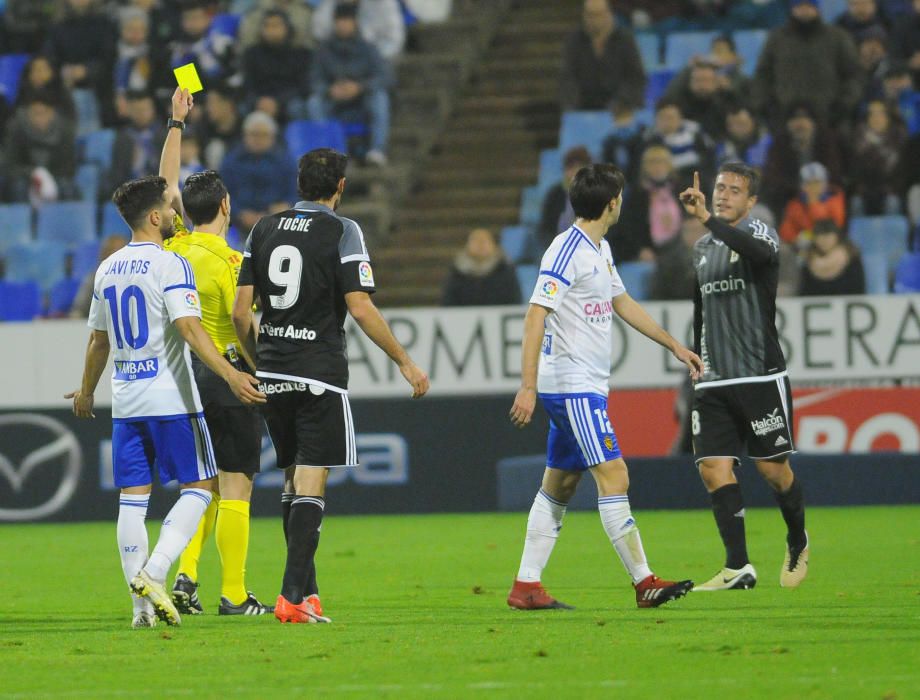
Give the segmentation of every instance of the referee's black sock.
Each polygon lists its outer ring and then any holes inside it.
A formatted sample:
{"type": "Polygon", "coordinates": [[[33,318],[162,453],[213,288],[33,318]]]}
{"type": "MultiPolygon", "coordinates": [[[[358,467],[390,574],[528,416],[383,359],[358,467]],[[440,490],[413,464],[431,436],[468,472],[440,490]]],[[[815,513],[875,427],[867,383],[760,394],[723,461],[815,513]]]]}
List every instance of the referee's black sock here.
{"type": "Polygon", "coordinates": [[[290,602],[296,605],[301,603],[306,588],[309,571],[318,542],[315,535],[321,525],[325,501],[320,497],[299,496],[292,502],[288,526],[288,543],[287,558],[281,591],[281,595],[290,602]]]}
{"type": "Polygon", "coordinates": [[[784,492],[774,492],[774,496],[779,506],[788,530],[787,541],[790,546],[802,547],[806,544],[805,525],[805,514],[803,492],[799,481],[794,478],[790,488],[784,492]]]}
{"type": "Polygon", "coordinates": [[[740,569],[749,563],[746,547],[744,508],[740,484],[734,483],[722,487],[710,493],[713,511],[717,526],[726,551],[726,567],[732,569],[740,569]]]}

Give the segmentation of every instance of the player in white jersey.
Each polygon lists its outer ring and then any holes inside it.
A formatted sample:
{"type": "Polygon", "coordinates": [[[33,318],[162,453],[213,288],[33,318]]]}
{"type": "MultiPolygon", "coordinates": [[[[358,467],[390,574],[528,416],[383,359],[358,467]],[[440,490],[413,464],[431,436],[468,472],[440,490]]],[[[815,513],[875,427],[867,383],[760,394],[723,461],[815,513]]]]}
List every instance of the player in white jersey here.
{"type": "Polygon", "coordinates": [[[522,382],[509,415],[518,428],[530,423],[538,395],[550,419],[546,466],[541,486],[530,512],[521,564],[507,603],[517,609],[571,608],[550,596],[541,584],[541,577],[559,534],[567,505],[585,471],[590,470],[598,488],[598,507],[604,529],[632,580],[638,607],[655,607],[686,594],[692,587],[692,581],[665,581],[654,575],[648,565],[627,495],[628,473],[607,413],[613,314],[672,352],[696,378],[702,366],[701,359],[664,331],[626,291],[615,267],[604,233],[619,219],[624,181],[622,173],[612,165],[598,164],[582,168],[574,178],[569,193],[576,219],[573,226],[555,238],[544,255],[538,279],[526,317],[522,347],[522,382]]]}
{"type": "Polygon", "coordinates": [[[231,390],[245,403],[265,402],[254,378],[233,368],[217,351],[200,322],[200,307],[191,266],[179,256],[162,248],[163,240],[173,235],[173,196],[162,177],[147,177],[122,184],[112,198],[132,232],[132,242],[102,262],[97,270],[88,324],[92,330],[87,351],[81,389],[68,394],[77,417],[93,418],[93,395],[114,344],[114,371],[112,377],[112,439],[114,482],[121,489],[117,537],[124,575],[134,595],[134,628],[155,626],[156,616],[176,626],[181,620],[163,584],[170,567],[192,537],[211,497],[210,480],[217,474],[211,443],[191,369],[188,346],[230,385],[231,390]],[[161,482],[179,481],[180,496],[165,519],[156,545],[149,557],[145,518],[156,464],[161,482]]]}

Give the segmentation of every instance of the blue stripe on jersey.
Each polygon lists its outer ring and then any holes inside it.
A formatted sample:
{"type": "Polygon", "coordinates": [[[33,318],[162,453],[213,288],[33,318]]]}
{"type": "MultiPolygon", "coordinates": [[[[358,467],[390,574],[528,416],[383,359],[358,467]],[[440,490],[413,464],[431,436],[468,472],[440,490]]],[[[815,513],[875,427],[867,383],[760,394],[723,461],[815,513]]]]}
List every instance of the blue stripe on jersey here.
{"type": "Polygon", "coordinates": [[[563,261],[557,259],[557,263],[553,267],[554,271],[561,273],[565,270],[572,258],[578,246],[582,239],[590,243],[596,251],[597,247],[593,243],[581,230],[574,226],[572,228],[574,236],[574,245],[568,247],[563,261]]]}
{"type": "Polygon", "coordinates": [[[559,273],[563,272],[568,261],[566,258],[578,243],[578,232],[573,228],[570,232],[568,237],[563,244],[550,269],[559,273]],[[560,265],[564,260],[564,264],[560,265]]]}
{"type": "Polygon", "coordinates": [[[168,291],[175,289],[187,289],[196,290],[195,286],[191,284],[177,284],[164,288],[163,292],[168,291]]]}
{"type": "Polygon", "coordinates": [[[186,269],[187,283],[194,286],[194,274],[190,264],[188,261],[180,256],[180,259],[183,263],[186,269]]]}
{"type": "Polygon", "coordinates": [[[565,285],[570,286],[571,282],[561,275],[554,272],[550,270],[541,270],[539,274],[551,277],[557,279],[565,284],[565,285]]]}

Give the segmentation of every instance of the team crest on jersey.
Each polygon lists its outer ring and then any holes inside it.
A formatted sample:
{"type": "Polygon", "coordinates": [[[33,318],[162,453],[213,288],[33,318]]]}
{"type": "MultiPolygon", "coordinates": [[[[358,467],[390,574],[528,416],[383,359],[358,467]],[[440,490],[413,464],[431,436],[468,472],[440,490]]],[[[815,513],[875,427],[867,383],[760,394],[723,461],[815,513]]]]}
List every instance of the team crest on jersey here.
{"type": "Polygon", "coordinates": [[[366,287],[374,287],[374,280],[371,266],[367,261],[363,261],[358,265],[359,281],[361,286],[366,287]]]}
{"type": "Polygon", "coordinates": [[[559,286],[554,280],[548,280],[543,283],[541,290],[543,295],[547,298],[551,299],[555,297],[558,292],[559,286]]]}
{"type": "Polygon", "coordinates": [[[608,271],[611,276],[613,273],[613,266],[611,262],[611,261],[608,260],[607,263],[608,271]]]}
{"type": "Polygon", "coordinates": [[[730,264],[733,263],[737,262],[739,259],[739,255],[736,251],[732,251],[730,257],[730,261],[729,259],[730,264]]]}
{"type": "Polygon", "coordinates": [[[608,435],[604,437],[604,444],[607,449],[607,450],[612,451],[613,449],[613,442],[612,437],[608,435]]]}
{"type": "Polygon", "coordinates": [[[185,303],[187,307],[192,309],[196,309],[200,308],[199,301],[197,295],[194,291],[188,291],[185,295],[185,303]]]}

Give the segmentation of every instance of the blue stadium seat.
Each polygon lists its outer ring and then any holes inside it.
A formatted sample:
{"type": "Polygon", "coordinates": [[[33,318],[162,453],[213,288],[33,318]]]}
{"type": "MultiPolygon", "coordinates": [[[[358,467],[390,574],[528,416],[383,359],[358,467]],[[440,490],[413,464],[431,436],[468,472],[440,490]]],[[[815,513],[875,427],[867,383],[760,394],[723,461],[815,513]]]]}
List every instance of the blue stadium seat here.
{"type": "Polygon", "coordinates": [[[904,216],[875,216],[873,217],[856,217],[851,219],[849,227],[850,237],[864,255],[880,254],[885,258],[888,271],[891,273],[908,249],[909,223],[904,216]]]}
{"type": "Polygon", "coordinates": [[[67,246],[95,239],[96,235],[96,208],[93,203],[81,201],[73,202],[57,202],[44,204],[38,211],[37,224],[37,240],[48,241],[67,246]]]}
{"type": "Polygon", "coordinates": [[[553,148],[551,149],[543,149],[540,153],[540,160],[538,180],[538,185],[544,192],[561,180],[563,175],[562,152],[560,148],[553,148]]]}
{"type": "Polygon", "coordinates": [[[511,261],[516,263],[525,258],[530,251],[531,237],[530,229],[527,226],[518,225],[502,227],[500,237],[501,247],[511,261]]]}
{"type": "Polygon", "coordinates": [[[118,212],[117,208],[113,202],[106,202],[102,209],[102,218],[100,231],[102,238],[114,234],[120,234],[131,237],[131,229],[118,212]]]}
{"type": "Polygon", "coordinates": [[[111,129],[102,129],[87,134],[84,138],[83,160],[88,163],[94,163],[104,170],[108,170],[111,166],[112,162],[115,131],[111,129]]]}
{"type": "Polygon", "coordinates": [[[31,56],[27,54],[5,54],[0,57],[0,92],[6,99],[9,104],[13,103],[17,97],[21,76],[26,63],[30,60],[31,56]]]}
{"type": "Polygon", "coordinates": [[[819,5],[820,9],[820,13],[825,22],[830,23],[834,23],[841,14],[847,10],[848,4],[848,0],[823,0],[819,5]]]}
{"type": "Polygon", "coordinates": [[[225,14],[217,14],[213,19],[209,31],[210,34],[219,34],[234,38],[238,36],[241,19],[241,15],[237,14],[225,14]]]}
{"type": "Polygon", "coordinates": [[[577,146],[585,146],[595,160],[600,159],[603,141],[613,128],[612,115],[606,111],[600,110],[598,111],[571,111],[563,113],[560,130],[559,149],[562,155],[571,148],[577,146]]]}
{"type": "Polygon", "coordinates": [[[645,71],[648,73],[658,68],[661,62],[661,44],[659,35],[655,33],[645,32],[640,32],[635,35],[636,41],[645,71]]]}
{"type": "Polygon", "coordinates": [[[618,264],[616,268],[627,292],[636,300],[647,300],[650,294],[652,277],[655,270],[655,264],[651,262],[635,261],[618,264]]]}
{"type": "Polygon", "coordinates": [[[760,29],[748,29],[733,32],[733,39],[735,43],[737,52],[743,60],[741,67],[741,71],[746,75],[751,76],[755,71],[759,57],[768,36],[768,31],[760,29]]]}
{"type": "Polygon", "coordinates": [[[91,162],[78,167],[75,179],[82,201],[95,203],[98,199],[100,180],[99,166],[91,162]]]}
{"type": "Polygon", "coordinates": [[[28,243],[15,246],[10,249],[5,256],[7,264],[6,269],[7,279],[14,282],[26,282],[33,281],[43,290],[48,290],[61,279],[65,277],[65,260],[67,256],[67,250],[64,246],[46,241],[33,241],[28,243]]]}
{"type": "Polygon", "coordinates": [[[73,258],[73,269],[72,273],[74,277],[81,279],[86,275],[96,270],[99,261],[98,258],[101,245],[100,240],[94,240],[82,244],[76,247],[71,251],[73,258]]]}
{"type": "Polygon", "coordinates": [[[915,252],[905,254],[899,262],[897,266],[895,274],[894,291],[897,293],[920,293],[920,253],[915,252]]]}
{"type": "Polygon", "coordinates": [[[655,106],[666,90],[669,84],[676,74],[674,70],[666,68],[654,71],[650,73],[649,72],[645,95],[646,107],[650,110],[654,111],[655,106]]]}
{"type": "Polygon", "coordinates": [[[17,244],[28,242],[31,238],[31,226],[32,212],[29,204],[9,204],[0,206],[0,253],[17,244]]]}
{"type": "Polygon", "coordinates": [[[920,134],[920,91],[908,91],[901,94],[899,98],[899,109],[904,120],[910,135],[920,134]]]}
{"type": "Polygon", "coordinates": [[[535,227],[539,222],[542,209],[543,191],[537,186],[524,187],[521,193],[520,218],[520,223],[535,227]]]}
{"type": "Polygon", "coordinates": [[[865,279],[865,290],[867,294],[882,295],[889,293],[890,289],[890,277],[887,261],[883,253],[875,252],[861,255],[865,279]]]}
{"type": "Polygon", "coordinates": [[[245,242],[242,238],[239,231],[235,226],[231,226],[228,230],[226,239],[229,246],[235,250],[242,251],[245,242]]]}
{"type": "Polygon", "coordinates": [[[289,153],[296,159],[305,153],[316,148],[331,148],[343,152],[347,152],[347,139],[344,127],[341,123],[336,121],[316,122],[305,120],[291,121],[286,127],[284,135],[289,153]]]}
{"type": "Polygon", "coordinates": [[[708,55],[711,51],[711,42],[719,33],[714,31],[698,31],[696,32],[675,32],[667,35],[664,56],[664,66],[675,71],[682,70],[695,55],[708,55]]]}
{"type": "Polygon", "coordinates": [[[537,281],[539,269],[537,265],[518,265],[516,268],[516,273],[521,292],[522,299],[529,300],[533,293],[537,281]]]}
{"type": "Polygon", "coordinates": [[[81,279],[72,277],[59,280],[49,291],[48,302],[47,315],[52,316],[63,316],[68,314],[72,305],[77,292],[81,283],[81,279]]]}
{"type": "Polygon", "coordinates": [[[0,321],[29,321],[41,315],[42,304],[40,287],[33,281],[21,282],[0,281],[0,321]]]}

